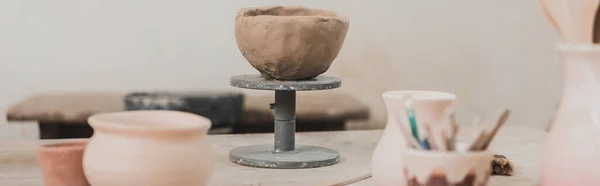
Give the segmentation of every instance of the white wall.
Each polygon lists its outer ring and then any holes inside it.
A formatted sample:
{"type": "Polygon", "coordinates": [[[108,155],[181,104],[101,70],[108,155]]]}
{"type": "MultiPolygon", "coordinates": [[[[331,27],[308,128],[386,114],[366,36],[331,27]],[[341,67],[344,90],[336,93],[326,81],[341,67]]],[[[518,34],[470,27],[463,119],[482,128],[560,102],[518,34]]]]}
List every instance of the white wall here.
{"type": "MultiPolygon", "coordinates": [[[[278,4],[306,6],[333,10],[348,16],[352,22],[343,50],[327,74],[341,77],[344,81],[341,90],[357,96],[373,108],[374,125],[383,125],[385,113],[380,96],[383,91],[399,89],[426,89],[456,92],[460,100],[457,105],[460,120],[466,123],[474,114],[482,114],[497,106],[507,106],[514,110],[510,125],[527,125],[543,128],[550,123],[560,95],[561,83],[561,61],[553,46],[558,37],[552,27],[544,18],[537,1],[510,0],[498,1],[465,0],[461,1],[383,0],[372,1],[358,0],[303,0],[229,0],[211,1],[189,0],[166,1],[160,0],[88,0],[84,1],[46,0],[2,0],[0,7],[0,109],[5,110],[11,104],[28,95],[51,91],[119,91],[165,89],[174,90],[205,89],[229,89],[228,80],[231,75],[255,72],[240,54],[233,37],[234,14],[241,7],[278,4]]],[[[7,125],[0,119],[0,139],[35,138],[36,127],[32,125],[7,125]]]]}

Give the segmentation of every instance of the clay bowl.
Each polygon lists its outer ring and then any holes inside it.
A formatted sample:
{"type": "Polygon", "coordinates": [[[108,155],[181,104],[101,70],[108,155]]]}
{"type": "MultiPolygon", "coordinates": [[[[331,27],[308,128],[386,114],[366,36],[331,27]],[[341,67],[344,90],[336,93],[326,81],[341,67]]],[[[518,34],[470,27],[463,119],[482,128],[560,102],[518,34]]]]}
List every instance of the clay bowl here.
{"type": "Polygon", "coordinates": [[[38,163],[41,169],[45,186],[89,186],[89,185],[83,171],[82,162],[83,152],[88,142],[83,141],[81,142],[60,143],[41,146],[38,150],[38,163]]]}
{"type": "Polygon", "coordinates": [[[296,6],[273,6],[269,7],[262,7],[241,9],[236,16],[235,30],[236,42],[242,54],[250,63],[265,79],[290,80],[300,80],[311,79],[327,71],[329,67],[340,51],[345,39],[349,24],[348,19],[333,12],[296,6]]]}

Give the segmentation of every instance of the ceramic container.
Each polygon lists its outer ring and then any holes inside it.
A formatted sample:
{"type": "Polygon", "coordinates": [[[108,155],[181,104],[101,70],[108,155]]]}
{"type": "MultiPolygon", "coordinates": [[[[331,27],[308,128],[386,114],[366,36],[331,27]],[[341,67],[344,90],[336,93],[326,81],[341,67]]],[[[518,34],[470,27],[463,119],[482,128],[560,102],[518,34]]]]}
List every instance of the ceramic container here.
{"type": "Polygon", "coordinates": [[[241,9],[237,14],[235,25],[235,36],[237,44],[242,54],[254,68],[258,70],[264,78],[283,80],[300,80],[313,78],[327,71],[329,67],[340,51],[344,42],[349,25],[348,19],[330,11],[294,6],[271,6],[267,7],[258,7],[241,9]]]}
{"type": "Polygon", "coordinates": [[[372,157],[372,176],[376,183],[381,186],[402,186],[406,185],[406,179],[402,176],[403,158],[403,152],[406,148],[407,144],[400,130],[400,125],[405,125],[405,127],[409,127],[408,121],[404,107],[404,103],[411,98],[414,100],[413,107],[417,116],[417,122],[428,122],[433,123],[445,117],[447,117],[445,111],[451,107],[453,102],[456,98],[454,94],[443,92],[411,90],[405,91],[393,91],[385,92],[382,96],[386,106],[387,112],[387,117],[388,121],[382,136],[376,148],[372,157]]]}
{"type": "Polygon", "coordinates": [[[95,131],[84,154],[83,164],[85,174],[90,184],[94,186],[130,186],[134,185],[153,186],[195,186],[206,185],[211,177],[213,166],[212,154],[206,134],[211,124],[209,120],[203,117],[193,114],[175,111],[125,111],[127,112],[104,113],[91,116],[88,121],[95,131]]]}
{"type": "Polygon", "coordinates": [[[562,100],[557,112],[550,132],[547,138],[542,160],[541,181],[541,186],[589,185],[600,185],[600,178],[595,170],[600,166],[600,45],[577,45],[559,44],[558,48],[564,59],[564,82],[562,100]]]}
{"type": "Polygon", "coordinates": [[[492,153],[488,151],[468,152],[459,152],[455,151],[451,152],[427,151],[423,151],[411,149],[407,149],[404,154],[404,175],[407,186],[483,186],[487,185],[489,177],[492,171],[491,164],[494,158],[492,153]]]}
{"type": "Polygon", "coordinates": [[[83,172],[82,163],[82,158],[87,142],[82,141],[80,142],[60,143],[41,146],[38,150],[38,163],[41,169],[45,186],[89,186],[89,185],[83,172]]]}

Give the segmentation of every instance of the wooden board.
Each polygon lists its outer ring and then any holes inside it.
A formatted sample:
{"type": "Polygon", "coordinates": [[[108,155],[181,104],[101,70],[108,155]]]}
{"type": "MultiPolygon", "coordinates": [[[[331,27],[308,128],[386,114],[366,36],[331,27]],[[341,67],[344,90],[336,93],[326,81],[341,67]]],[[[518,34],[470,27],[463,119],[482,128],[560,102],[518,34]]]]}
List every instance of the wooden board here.
{"type": "Polygon", "coordinates": [[[29,98],[25,99],[9,108],[6,115],[8,121],[39,121],[43,123],[49,123],[58,122],[62,123],[83,124],[87,124],[87,118],[93,114],[97,113],[121,111],[125,110],[123,98],[125,94],[117,93],[55,93],[53,94],[42,94],[33,96],[29,98]]]}
{"type": "MultiPolygon", "coordinates": [[[[87,124],[87,119],[90,115],[98,113],[123,111],[125,110],[124,93],[57,93],[53,94],[44,94],[36,95],[21,101],[9,108],[6,115],[8,121],[41,121],[41,123],[87,124]]],[[[369,108],[357,99],[347,94],[334,91],[325,91],[323,92],[302,92],[297,94],[297,100],[296,117],[300,120],[308,122],[317,121],[332,121],[365,120],[370,117],[369,108]]],[[[269,104],[274,102],[274,92],[265,91],[264,93],[256,95],[245,95],[245,98],[242,123],[248,125],[272,125],[273,119],[273,111],[269,108],[269,104]]]]}
{"type": "MultiPolygon", "coordinates": [[[[255,185],[265,186],[328,185],[365,174],[370,172],[371,155],[382,133],[379,129],[370,131],[353,131],[310,133],[299,133],[295,139],[298,143],[322,146],[338,150],[341,154],[341,162],[335,165],[316,169],[287,170],[263,169],[239,166],[230,162],[228,158],[228,151],[235,147],[254,144],[271,144],[273,140],[273,134],[225,135],[210,136],[215,157],[216,166],[210,185],[220,186],[255,185]]],[[[500,131],[498,138],[494,141],[491,147],[494,153],[502,154],[509,158],[515,165],[515,175],[510,177],[502,176],[495,176],[491,178],[490,186],[521,186],[538,185],[539,169],[541,152],[546,133],[536,129],[520,127],[506,127],[500,131]]],[[[41,175],[36,164],[35,155],[36,148],[39,144],[56,142],[56,140],[0,142],[0,186],[42,186],[41,175]]],[[[371,178],[352,185],[360,186],[375,185],[371,178]]],[[[464,136],[460,136],[459,141],[465,140],[464,136]]]]}

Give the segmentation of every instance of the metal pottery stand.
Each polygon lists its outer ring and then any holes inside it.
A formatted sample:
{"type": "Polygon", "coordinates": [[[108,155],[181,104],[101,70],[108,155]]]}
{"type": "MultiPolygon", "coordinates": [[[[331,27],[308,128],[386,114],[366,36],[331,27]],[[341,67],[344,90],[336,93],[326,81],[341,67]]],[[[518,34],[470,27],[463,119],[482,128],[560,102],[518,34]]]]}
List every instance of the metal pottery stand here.
{"type": "Polygon", "coordinates": [[[275,90],[275,103],[270,104],[270,108],[275,110],[274,119],[274,134],[275,138],[274,145],[255,145],[240,147],[231,150],[229,154],[230,160],[234,163],[246,166],[265,168],[284,169],[295,169],[320,167],[332,165],[338,162],[340,156],[338,152],[327,148],[314,146],[298,145],[295,144],[296,95],[296,91],[311,91],[331,89],[337,88],[341,86],[341,81],[339,78],[321,75],[309,80],[295,81],[288,81],[268,80],[263,78],[259,75],[241,75],[232,77],[230,82],[231,86],[241,88],[261,90],[275,90]]]}

